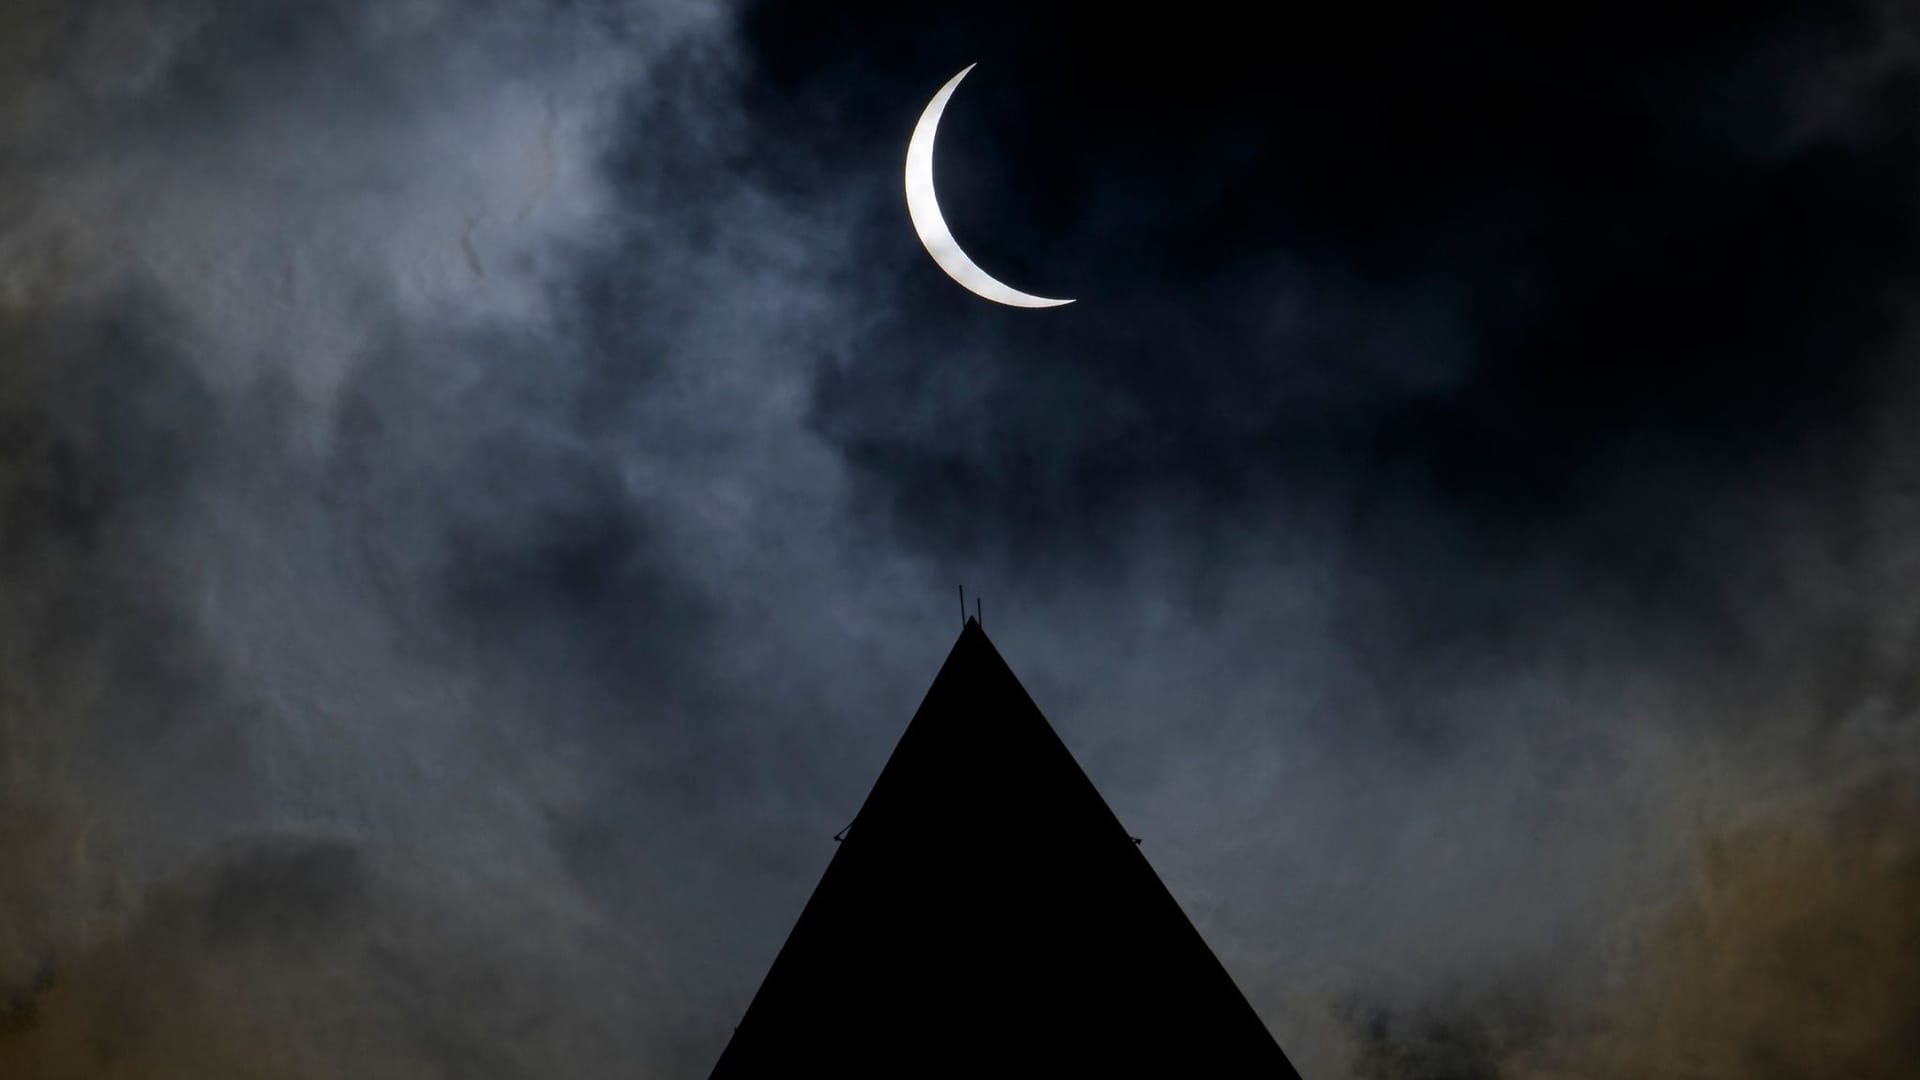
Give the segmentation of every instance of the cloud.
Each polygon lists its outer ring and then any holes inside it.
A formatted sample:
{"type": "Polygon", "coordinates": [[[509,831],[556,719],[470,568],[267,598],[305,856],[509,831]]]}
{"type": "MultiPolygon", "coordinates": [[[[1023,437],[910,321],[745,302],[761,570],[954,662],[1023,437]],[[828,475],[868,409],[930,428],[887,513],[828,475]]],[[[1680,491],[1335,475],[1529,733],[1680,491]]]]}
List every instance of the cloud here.
{"type": "Polygon", "coordinates": [[[1815,805],[1763,806],[1704,840],[1693,887],[1662,922],[1633,980],[1611,1004],[1593,1041],[1575,1051],[1568,1075],[1657,1075],[1663,1069],[1701,1077],[1793,1076],[1827,1074],[1894,1078],[1909,1069],[1920,1028],[1913,1004],[1920,989],[1913,975],[1920,948],[1909,914],[1920,899],[1920,818],[1903,771],[1862,778],[1815,805]]]}
{"type": "MultiPolygon", "coordinates": [[[[1454,1075],[1562,1067],[1665,1046],[1666,987],[1720,988],[1717,962],[1801,917],[1738,913],[1778,889],[1768,858],[1817,883],[1782,901],[1814,925],[1879,924],[1897,875],[1863,853],[1905,835],[1898,801],[1868,801],[1824,863],[1812,843],[1838,775],[1912,754],[1912,388],[1897,281],[1913,225],[1895,56],[1870,35],[1721,37],[1684,25],[1649,45],[1630,24],[1594,28],[1588,65],[1561,72],[1470,20],[1432,28],[1467,52],[1376,53],[1336,17],[1300,28],[1254,121],[1227,108],[1276,65],[1229,49],[1189,110],[1153,81],[1050,76],[1054,113],[1021,111],[1034,56],[1071,57],[1047,16],[968,86],[1001,130],[952,119],[955,228],[1018,281],[1092,284],[1065,321],[999,319],[927,267],[897,208],[898,145],[949,51],[1005,34],[903,8],[846,23],[701,4],[205,3],[0,10],[0,356],[0,687],[0,1070],[27,1076],[190,1069],[196,1075],[700,1075],[710,1065],[944,651],[954,579],[983,594],[994,637],[1221,956],[1311,1075],[1454,1075]],[[1699,829],[1782,789],[1807,795],[1756,834],[1727,829],[1729,857],[1693,878],[1699,829]],[[1419,155],[1360,137],[1413,108],[1419,155]],[[1487,94],[1534,79],[1559,121],[1513,97],[1487,121],[1487,94]],[[1827,98],[1780,74],[1852,72],[1827,98]],[[1458,96],[1424,92],[1466,70],[1458,96]]],[[[1698,1020],[1732,1047],[1818,968],[1698,1020]]],[[[1217,30],[1181,28],[1174,47],[1203,51],[1217,30]]]]}
{"type": "Polygon", "coordinates": [[[1612,988],[1588,1009],[1540,997],[1525,984],[1480,981],[1455,995],[1396,1006],[1353,1000],[1343,1011],[1352,1033],[1351,1073],[1364,1078],[1486,1078],[1490,1080],[1591,1080],[1621,1076],[1732,1077],[1838,1075],[1892,1078],[1909,1070],[1916,1035],[1914,961],[1919,944],[1909,918],[1920,882],[1914,801],[1899,772],[1877,771],[1836,785],[1821,795],[1763,802],[1702,828],[1685,884],[1633,944],[1612,988]]]}
{"type": "MultiPolygon", "coordinates": [[[[704,7],[203,4],[97,5],[82,13],[9,8],[9,100],[0,294],[9,614],[0,633],[8,700],[0,805],[23,834],[0,884],[8,911],[0,980],[10,997],[0,1072],[53,1076],[183,1069],[202,1075],[552,1074],[672,1059],[683,1007],[654,971],[658,911],[699,897],[626,888],[636,931],[609,921],[563,858],[561,838],[622,775],[645,786],[692,754],[697,738],[662,735],[699,686],[658,687],[670,641],[698,634],[691,591],[677,587],[607,433],[584,442],[569,409],[600,385],[638,382],[654,355],[583,361],[574,274],[653,208],[665,162],[611,185],[612,120],[645,108],[677,54],[724,54],[726,12],[704,7]],[[302,884],[331,867],[358,883],[312,927],[302,884]],[[597,602],[594,631],[634,631],[590,647],[566,606],[597,602]],[[328,838],[322,848],[275,855],[286,830],[328,838]],[[532,1033],[557,998],[568,1001],[566,1031],[532,1033]]],[[[686,95],[725,90],[717,80],[672,88],[658,115],[677,122],[719,104],[686,95]]],[[[651,813],[652,789],[619,812],[651,813]]]]}
{"type": "Polygon", "coordinates": [[[306,1022],[306,1014],[350,1015],[361,1028],[377,1016],[379,988],[352,988],[348,974],[356,932],[364,917],[364,886],[351,848],[323,840],[289,839],[243,852],[147,894],[136,909],[112,920],[83,952],[44,963],[30,984],[16,992],[5,1054],[10,1067],[27,1076],[81,1077],[132,1069],[140,1071],[283,1076],[315,1075],[313,1062],[326,1059],[325,1037],[306,1022]]]}

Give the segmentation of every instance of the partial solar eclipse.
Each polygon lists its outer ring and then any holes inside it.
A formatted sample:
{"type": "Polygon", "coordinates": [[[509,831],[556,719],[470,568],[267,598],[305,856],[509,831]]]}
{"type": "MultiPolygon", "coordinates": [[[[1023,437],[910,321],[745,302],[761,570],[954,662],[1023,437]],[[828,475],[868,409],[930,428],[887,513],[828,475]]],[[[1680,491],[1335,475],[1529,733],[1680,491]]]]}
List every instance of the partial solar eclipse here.
{"type": "Polygon", "coordinates": [[[1048,308],[1074,302],[1070,299],[1053,299],[1026,293],[1008,286],[979,267],[957,244],[941,214],[934,187],[933,150],[939,121],[954,90],[975,65],[969,65],[949,80],[934,96],[924,111],[909,141],[905,169],[905,191],[908,210],[919,238],[937,265],[957,283],[979,296],[998,303],[1023,308],[1048,308]]]}

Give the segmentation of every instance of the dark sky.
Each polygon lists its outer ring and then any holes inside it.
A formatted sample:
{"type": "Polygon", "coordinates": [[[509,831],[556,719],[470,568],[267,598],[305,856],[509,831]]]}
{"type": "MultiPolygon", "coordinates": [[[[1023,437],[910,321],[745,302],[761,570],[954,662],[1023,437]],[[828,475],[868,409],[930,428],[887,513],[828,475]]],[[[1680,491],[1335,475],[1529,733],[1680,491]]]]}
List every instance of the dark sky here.
{"type": "Polygon", "coordinates": [[[980,594],[997,644],[1308,1080],[1904,1077],[1920,1051],[1920,557],[1920,13],[1906,2],[1548,5],[1051,7],[1027,3],[0,1],[0,1049],[0,1076],[403,1077],[704,1077],[958,630],[954,584],[980,594]],[[899,178],[908,133],[933,90],[974,61],[940,128],[940,198],[957,238],[990,273],[1073,306],[1030,312],[981,302],[941,274],[913,236],[899,178]]]}

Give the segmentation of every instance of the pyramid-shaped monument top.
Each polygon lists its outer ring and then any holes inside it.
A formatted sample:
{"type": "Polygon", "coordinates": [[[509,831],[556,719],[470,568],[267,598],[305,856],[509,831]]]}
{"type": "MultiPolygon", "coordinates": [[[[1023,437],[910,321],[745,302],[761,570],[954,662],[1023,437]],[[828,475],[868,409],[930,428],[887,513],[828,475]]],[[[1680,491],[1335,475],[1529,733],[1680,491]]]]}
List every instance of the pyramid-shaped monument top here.
{"type": "Polygon", "coordinates": [[[970,619],[787,939],[712,1074],[714,1080],[808,1076],[836,1077],[1015,1076],[1298,1078],[1257,1016],[974,620],[970,619]]]}

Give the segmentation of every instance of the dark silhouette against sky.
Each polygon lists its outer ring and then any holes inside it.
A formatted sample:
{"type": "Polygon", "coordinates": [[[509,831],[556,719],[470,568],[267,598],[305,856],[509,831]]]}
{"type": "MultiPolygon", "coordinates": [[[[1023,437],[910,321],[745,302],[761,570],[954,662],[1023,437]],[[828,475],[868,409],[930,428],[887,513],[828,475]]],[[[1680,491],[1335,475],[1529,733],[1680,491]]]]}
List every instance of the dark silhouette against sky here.
{"type": "Polygon", "coordinates": [[[951,642],[953,583],[984,593],[995,644],[1265,1028],[1308,1080],[1911,1079],[1920,895],[1920,26],[1911,0],[1109,6],[997,0],[0,0],[0,1078],[695,1080],[711,1072],[951,642]],[[967,294],[927,258],[903,206],[906,140],[933,92],[972,63],[939,128],[938,195],[957,242],[989,273],[1071,306],[1015,311],[967,294]]]}
{"type": "Polygon", "coordinates": [[[714,1080],[785,1076],[1122,1076],[1297,1077],[1277,1045],[974,619],[970,617],[713,1071],[714,1080]]]}

